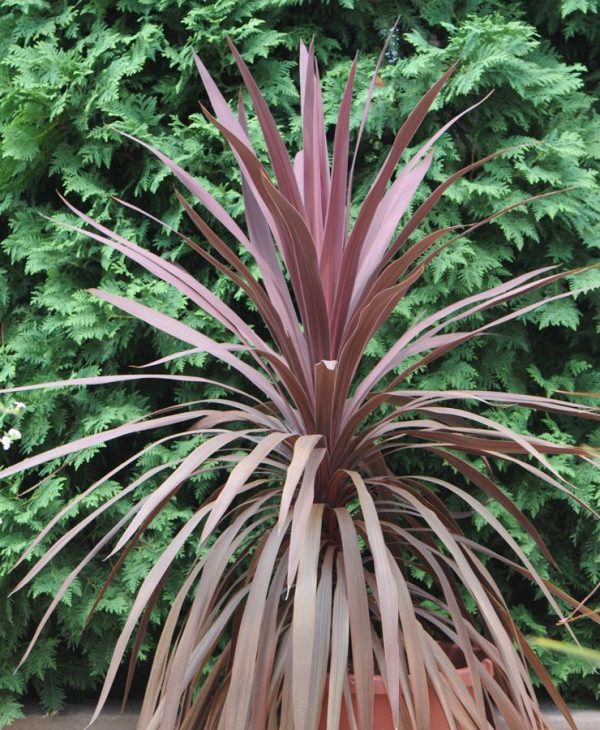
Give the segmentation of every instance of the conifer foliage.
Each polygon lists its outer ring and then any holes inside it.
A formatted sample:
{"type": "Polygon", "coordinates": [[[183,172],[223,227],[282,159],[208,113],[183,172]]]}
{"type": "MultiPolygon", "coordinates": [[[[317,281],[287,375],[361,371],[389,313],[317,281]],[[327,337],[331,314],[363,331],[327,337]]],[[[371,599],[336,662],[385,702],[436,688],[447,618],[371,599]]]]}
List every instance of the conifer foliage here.
{"type": "MultiPolygon", "coordinates": [[[[338,730],[343,706],[358,728],[373,730],[373,673],[382,675],[395,728],[430,729],[429,686],[449,723],[465,729],[542,727],[544,723],[528,673],[530,666],[575,729],[567,707],[513,619],[481,556],[485,555],[529,577],[562,619],[556,596],[580,611],[579,603],[544,578],[481,498],[510,514],[550,563],[554,560],[536,528],[499,486],[495,464],[506,463],[586,506],[545,455],[575,455],[594,468],[594,450],[523,433],[481,413],[478,403],[600,421],[599,409],[565,400],[493,390],[414,387],[409,376],[498,326],[574,295],[569,290],[517,305],[516,301],[565,278],[556,266],[543,266],[417,316],[372,363],[363,359],[375,333],[440,254],[489,221],[523,204],[515,203],[473,224],[418,230],[450,186],[502,154],[496,151],[455,171],[409,210],[431,166],[436,142],[471,109],[459,113],[402,160],[434,101],[456,69],[453,64],[412,107],[363,198],[357,199],[353,185],[355,164],[378,75],[372,76],[355,142],[351,145],[350,126],[357,62],[352,63],[338,108],[331,154],[328,148],[320,77],[313,47],[300,46],[301,147],[291,159],[257,84],[236,48],[230,44],[262,134],[268,167],[261,161],[249,137],[243,96],[234,114],[199,57],[194,58],[213,111],[201,106],[205,116],[226,140],[240,170],[245,222],[243,229],[203,185],[162,152],[142,142],[251,258],[255,272],[179,192],[176,196],[202,240],[177,235],[240,290],[255,309],[262,333],[184,268],[150,252],[63,200],[82,223],[62,225],[125,255],[221,324],[231,338],[221,341],[137,299],[94,287],[90,293],[130,316],[185,344],[187,349],[147,363],[145,369],[205,353],[238,373],[246,385],[238,388],[227,378],[157,372],[86,377],[9,389],[10,393],[69,386],[103,386],[137,380],[196,387],[196,397],[36,454],[0,471],[4,479],[82,452],[87,448],[135,437],[134,449],[114,449],[117,465],[90,484],[46,524],[18,562],[22,563],[71,509],[111,480],[122,479],[121,489],[69,529],[29,567],[16,589],[23,588],[93,522],[128,495],[133,505],[95,544],[59,587],[29,647],[79,574],[101,552],[117,560],[104,588],[109,587],[125,556],[138,548],[148,527],[195,474],[217,474],[218,488],[197,504],[143,579],[113,653],[94,720],[106,700],[137,625],[129,676],[133,673],[149,619],[180,549],[199,535],[198,549],[167,616],[153,660],[138,727],[245,730],[272,727],[338,730]],[[514,560],[468,538],[451,507],[455,499],[485,520],[514,560]],[[122,472],[164,443],[176,441],[188,450],[184,457],[164,460],[129,482],[122,472]],[[472,695],[465,690],[443,646],[456,642],[472,675],[472,695]],[[414,472],[409,460],[411,452],[425,453],[429,466],[414,472]],[[513,307],[482,324],[477,317],[508,303],[513,307]],[[217,386],[225,395],[205,399],[203,385],[217,386]],[[456,477],[446,480],[435,463],[452,468],[456,477]],[[350,670],[357,702],[350,701],[350,670]]],[[[157,222],[153,214],[124,203],[157,222]]],[[[568,271],[575,278],[589,269],[568,271]]]]}
{"type": "MultiPolygon", "coordinates": [[[[355,188],[360,199],[414,101],[458,58],[461,62],[422,127],[427,134],[492,89],[495,93],[438,141],[428,177],[416,195],[417,204],[430,186],[474,158],[514,144],[521,146],[454,185],[432,214],[432,225],[450,225],[480,219],[494,210],[539,192],[572,186],[571,190],[495,220],[441,253],[367,346],[366,359],[377,358],[420,309],[444,307],[460,293],[473,293],[519,272],[549,263],[572,269],[596,259],[600,227],[597,184],[599,123],[594,110],[593,79],[582,65],[594,54],[595,3],[539,3],[451,2],[308,3],[250,0],[246,3],[130,2],[4,3],[0,16],[1,243],[0,304],[3,385],[118,372],[148,359],[148,351],[168,355],[174,343],[97,303],[84,290],[96,285],[156,306],[212,337],[223,337],[223,329],[162,284],[99,245],[45,221],[38,212],[72,222],[54,192],[58,187],[98,219],[153,251],[183,263],[248,318],[253,316],[225,277],[212,274],[177,241],[143,219],[126,216],[107,197],[111,193],[134,200],[174,226],[183,222],[168,174],[154,157],[110,128],[114,124],[153,143],[199,177],[237,219],[242,201],[232,178],[233,161],[199,111],[190,50],[199,49],[228,99],[236,96],[238,84],[223,39],[229,32],[252,69],[291,149],[298,133],[297,67],[289,50],[316,34],[323,78],[325,122],[332,126],[349,56],[361,49],[356,82],[358,97],[363,99],[382,40],[400,11],[400,27],[381,67],[365,136],[369,140],[356,166],[355,188]]],[[[63,599],[53,620],[16,676],[12,670],[56,589],[86,552],[85,540],[70,546],[33,581],[31,590],[7,597],[16,575],[2,578],[0,630],[8,639],[0,648],[0,726],[19,714],[18,696],[33,686],[48,711],[60,707],[69,686],[79,691],[102,676],[110,659],[106,637],[115,633],[152,561],[216,483],[203,474],[162,513],[140,548],[127,556],[120,581],[106,592],[83,636],[85,620],[106,575],[105,565],[92,562],[63,599]]],[[[424,388],[504,388],[552,396],[558,391],[600,391],[597,344],[598,274],[593,269],[571,284],[587,291],[540,308],[410,376],[412,385],[424,388]]],[[[30,392],[23,413],[7,416],[2,428],[17,428],[23,437],[0,455],[8,464],[38,448],[99,431],[166,405],[162,389],[136,382],[110,389],[30,392]]],[[[540,487],[536,480],[507,466],[502,483],[555,550],[563,583],[581,598],[600,577],[597,527],[570,499],[540,487]]],[[[5,575],[37,530],[81,488],[115,464],[106,449],[92,448],[58,472],[49,465],[43,490],[27,490],[34,484],[6,479],[1,493],[0,574],[5,575]]],[[[511,426],[567,444],[600,443],[600,431],[553,414],[544,415],[489,406],[485,413],[511,426]]],[[[527,582],[503,575],[502,567],[489,564],[510,603],[515,620],[526,633],[544,633],[554,621],[527,582]]],[[[575,696],[598,691],[592,667],[579,659],[554,656],[550,667],[555,680],[575,696]]],[[[555,454],[550,463],[574,483],[583,499],[598,508],[598,479],[589,465],[555,454]]],[[[534,546],[510,515],[496,514],[545,577],[551,576],[534,546]]],[[[70,514],[84,516],[120,489],[119,481],[108,481],[95,496],[84,499],[70,514]]],[[[178,555],[180,572],[164,585],[167,605],[174,596],[193,549],[178,555]]],[[[210,378],[219,372],[200,354],[188,360],[210,378]]],[[[114,523],[114,515],[85,530],[91,541],[114,523]]],[[[490,528],[477,517],[467,531],[484,541],[490,528]]],[[[583,643],[598,644],[591,627],[577,624],[583,643]]],[[[149,636],[166,608],[160,602],[150,619],[149,636]]],[[[157,465],[154,454],[146,454],[137,475],[157,465]]],[[[175,390],[180,403],[194,397],[184,383],[175,390]]],[[[174,460],[186,453],[165,442],[174,460]]],[[[181,373],[179,362],[164,364],[172,374],[181,373]]],[[[257,140],[255,120],[249,118],[249,135],[257,140]]],[[[350,120],[355,134],[361,119],[355,114],[350,120]]],[[[39,557],[49,543],[44,541],[33,552],[39,557]]]]}

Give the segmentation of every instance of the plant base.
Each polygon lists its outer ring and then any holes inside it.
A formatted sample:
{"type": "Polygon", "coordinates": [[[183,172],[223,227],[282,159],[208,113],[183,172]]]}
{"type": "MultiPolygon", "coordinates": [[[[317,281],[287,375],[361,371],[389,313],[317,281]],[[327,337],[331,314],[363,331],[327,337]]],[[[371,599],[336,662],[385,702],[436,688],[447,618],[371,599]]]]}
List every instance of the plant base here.
{"type": "MultiPolygon", "coordinates": [[[[373,730],[394,730],[394,726],[390,706],[384,684],[381,676],[377,675],[373,678],[374,688],[374,703],[373,730]]],[[[435,692],[430,687],[429,692],[430,720],[429,725],[430,730],[451,730],[435,692]]],[[[444,649],[457,668],[457,673],[461,680],[472,693],[473,679],[471,671],[468,667],[459,665],[464,664],[464,656],[461,650],[456,646],[446,646],[444,649]]],[[[352,724],[348,717],[345,704],[342,700],[339,730],[352,730],[352,724]]],[[[327,695],[325,695],[322,710],[319,730],[327,730],[327,695]]],[[[482,667],[493,676],[493,664],[489,658],[480,659],[482,667]]],[[[350,676],[350,687],[353,697],[354,705],[354,680],[350,676]]]]}

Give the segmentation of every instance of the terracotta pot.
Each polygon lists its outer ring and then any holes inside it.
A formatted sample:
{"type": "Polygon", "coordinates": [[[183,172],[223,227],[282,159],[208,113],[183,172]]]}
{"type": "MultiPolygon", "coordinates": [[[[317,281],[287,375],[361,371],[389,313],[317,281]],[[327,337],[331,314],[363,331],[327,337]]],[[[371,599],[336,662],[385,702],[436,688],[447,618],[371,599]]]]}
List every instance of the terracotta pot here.
{"type": "MultiPolygon", "coordinates": [[[[373,726],[374,730],[394,730],[390,706],[382,679],[378,675],[373,678],[374,686],[374,711],[373,726]]],[[[467,688],[471,688],[473,683],[470,669],[465,666],[464,654],[457,645],[443,645],[444,650],[456,667],[459,676],[467,688]]],[[[449,725],[445,717],[441,706],[434,691],[430,688],[429,692],[430,712],[430,730],[449,730],[449,725]]],[[[339,730],[351,730],[351,725],[348,718],[344,702],[342,701],[341,715],[340,719],[339,730]]],[[[319,730],[326,730],[327,725],[326,718],[327,697],[325,694],[322,711],[319,730]]],[[[490,659],[484,658],[480,660],[483,667],[489,674],[493,676],[493,665],[490,659]]],[[[352,675],[349,680],[351,692],[353,692],[354,681],[352,675]]]]}

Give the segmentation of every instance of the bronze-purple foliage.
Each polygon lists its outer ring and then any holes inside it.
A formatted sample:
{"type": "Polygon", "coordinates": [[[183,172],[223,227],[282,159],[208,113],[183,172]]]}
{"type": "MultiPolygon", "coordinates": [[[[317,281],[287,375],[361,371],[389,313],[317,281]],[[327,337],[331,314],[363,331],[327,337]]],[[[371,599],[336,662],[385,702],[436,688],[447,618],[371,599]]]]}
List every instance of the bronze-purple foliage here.
{"type": "MultiPolygon", "coordinates": [[[[373,76],[359,132],[352,148],[350,117],[357,63],[353,62],[340,105],[330,160],[319,77],[313,48],[300,47],[302,149],[291,160],[271,114],[240,55],[232,48],[263,134],[269,160],[267,169],[251,146],[242,101],[234,114],[198,57],[195,61],[214,111],[203,110],[229,144],[240,168],[246,223],[238,224],[198,181],[157,150],[142,142],[169,168],[200,207],[198,211],[177,194],[199,237],[179,236],[247,295],[269,333],[263,338],[231,308],[192,275],[97,222],[65,201],[86,227],[73,228],[127,256],[176,289],[223,325],[235,343],[222,343],[142,303],[96,289],[93,293],[126,313],[182,341],[188,349],[168,359],[206,351],[249,381],[248,393],[223,382],[227,396],[179,406],[36,455],[0,472],[3,478],[124,436],[169,426],[173,431],[133,454],[69,503],[42,531],[20,560],[24,562],[69,511],[107,480],[122,473],[157,444],[204,437],[185,457],[148,470],[68,530],[30,568],[16,589],[26,586],[72,538],[127,494],[134,505],[73,571],[56,595],[33,641],[77,575],[100,552],[119,557],[109,580],[161,510],[193,476],[206,469],[225,474],[219,487],[183,526],[143,581],[114,651],[95,717],[100,711],[136,629],[130,677],[153,609],[178,552],[188,540],[201,538],[197,558],[171,607],[155,655],[139,723],[141,729],[270,730],[317,730],[325,693],[328,730],[337,730],[350,667],[355,679],[357,727],[372,730],[373,673],[382,674],[397,727],[425,730],[428,726],[428,686],[435,690],[449,719],[465,730],[497,727],[500,716],[511,730],[544,727],[527,667],[532,667],[575,729],[569,712],[515,622],[485,563],[490,556],[531,579],[561,617],[558,600],[578,605],[538,572],[489,505],[499,502],[552,563],[552,557],[534,526],[503,491],[492,465],[500,459],[577,498],[546,456],[567,453],[591,460],[590,451],[522,434],[481,414],[481,405],[513,406],[599,420],[598,410],[569,401],[494,391],[416,390],[409,376],[470,339],[570,292],[560,293],[484,320],[473,317],[565,277],[548,265],[424,315],[409,326],[383,356],[365,372],[363,355],[371,339],[440,251],[509,208],[473,225],[446,228],[418,237],[418,229],[449,185],[484,164],[492,155],[464,167],[432,191],[411,213],[411,203],[431,164],[433,145],[458,117],[409,155],[409,148],[429,108],[454,71],[452,67],[419,102],[400,129],[363,202],[354,200],[351,181],[377,74],[373,76]],[[457,500],[489,523],[516,558],[512,560],[468,539],[448,504],[457,500]],[[416,449],[428,455],[432,470],[425,473],[395,473],[390,456],[416,449]],[[458,643],[475,680],[472,697],[458,679],[441,641],[458,643]],[[227,242],[202,218],[203,207],[227,232],[227,242]],[[246,248],[257,266],[256,276],[235,251],[246,248]],[[478,656],[490,657],[495,669],[493,678],[480,666],[478,656]],[[159,484],[136,500],[137,489],[148,482],[159,484]],[[466,593],[478,608],[476,617],[466,609],[466,593]]],[[[22,388],[112,384],[142,379],[196,384],[200,399],[208,380],[199,376],[141,372],[131,375],[84,378],[22,388]]]]}

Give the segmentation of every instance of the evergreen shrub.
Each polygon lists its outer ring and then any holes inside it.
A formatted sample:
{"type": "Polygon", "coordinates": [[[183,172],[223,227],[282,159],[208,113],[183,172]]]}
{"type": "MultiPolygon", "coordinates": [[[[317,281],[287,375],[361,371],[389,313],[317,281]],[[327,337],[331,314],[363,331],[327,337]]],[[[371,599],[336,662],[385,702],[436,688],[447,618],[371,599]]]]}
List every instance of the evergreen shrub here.
{"type": "MultiPolygon", "coordinates": [[[[326,95],[326,120],[333,123],[334,99],[339,97],[349,54],[361,51],[357,84],[364,90],[385,35],[400,11],[400,26],[380,74],[367,137],[375,141],[359,163],[357,185],[367,186],[399,123],[425,90],[456,58],[462,63],[424,129],[424,134],[494,89],[494,94],[441,141],[430,179],[437,182],[466,162],[513,143],[519,148],[453,188],[430,223],[437,225],[471,222],[519,199],[547,190],[570,189],[499,219],[438,258],[427,275],[428,285],[405,299],[395,315],[398,327],[420,310],[441,306],[456,295],[487,287],[512,274],[549,263],[569,269],[596,259],[600,243],[599,126],[593,77],[584,66],[593,57],[598,8],[594,2],[561,2],[559,15],[532,2],[392,2],[257,0],[196,3],[189,0],[85,0],[79,3],[5,0],[0,11],[0,310],[0,385],[118,372],[148,360],[148,352],[170,353],[173,343],[92,299],[84,290],[91,285],[139,298],[216,335],[216,324],[187,309],[186,302],[116,254],[56,226],[41,215],[72,221],[56,194],[56,188],[102,222],[200,274],[219,294],[232,297],[230,285],[212,274],[172,236],[114,205],[111,195],[127,198],[174,225],[182,223],[171,180],[153,157],[115,131],[115,126],[154,144],[201,179],[230,210],[241,210],[241,202],[229,184],[234,163],[198,109],[198,87],[190,51],[199,49],[227,99],[236,95],[238,82],[224,40],[228,33],[239,47],[271,106],[287,119],[299,117],[293,58],[299,41],[315,35],[326,95]]],[[[94,532],[37,578],[28,594],[7,595],[19,576],[7,573],[32,536],[68,499],[112,463],[102,449],[94,449],[59,473],[46,472],[42,487],[15,480],[0,491],[0,633],[7,638],[0,649],[0,727],[19,715],[22,694],[35,691],[47,711],[60,709],[69,691],[91,689],[106,669],[109,648],[145,570],[191,509],[185,494],[168,509],[139,549],[128,556],[121,579],[102,598],[95,619],[85,631],[86,616],[109,568],[97,562],[76,582],[26,663],[15,675],[12,670],[57,586],[94,538],[94,532]]],[[[479,387],[495,386],[550,395],[558,391],[600,391],[598,366],[599,272],[586,273],[586,293],[559,301],[451,355],[426,375],[413,375],[420,387],[470,387],[477,373],[479,387]]],[[[5,464],[38,448],[102,429],[162,406],[161,389],[123,387],[27,394],[25,411],[5,417],[7,427],[19,428],[23,438],[1,453],[5,464]]],[[[562,583],[572,594],[583,596],[600,577],[597,528],[574,504],[515,474],[511,495],[533,519],[559,559],[562,583]]],[[[507,578],[503,586],[522,630],[543,634],[552,621],[528,583],[507,578]]],[[[590,699],[599,691],[590,667],[580,660],[558,656],[551,671],[568,696],[590,699]]],[[[523,429],[529,426],[560,442],[579,443],[585,434],[556,416],[529,416],[515,410],[493,414],[523,429]]],[[[558,456],[554,461],[592,506],[600,507],[600,488],[590,468],[558,456]]],[[[374,357],[393,338],[394,323],[369,345],[374,357]]],[[[582,643],[598,644],[598,635],[588,624],[580,630],[582,643]]],[[[211,481],[197,481],[195,498],[211,489],[211,481]]],[[[474,519],[472,529],[483,540],[488,527],[474,519]]],[[[586,441],[600,443],[600,431],[588,429],[586,441]]],[[[297,122],[282,131],[287,142],[297,131],[297,122]]],[[[98,497],[109,497],[118,486],[109,482],[98,497]]],[[[97,503],[89,499],[80,509],[90,511],[97,503]]],[[[181,402],[194,397],[182,387],[181,402]]],[[[503,518],[517,538],[518,526],[503,518]]],[[[535,561],[534,545],[523,543],[535,561]]],[[[164,605],[152,617],[158,624],[164,605]]]]}

